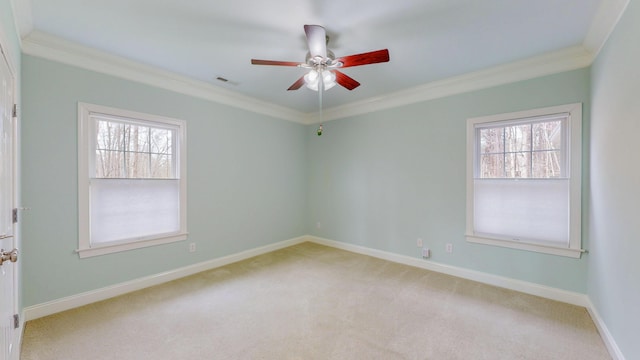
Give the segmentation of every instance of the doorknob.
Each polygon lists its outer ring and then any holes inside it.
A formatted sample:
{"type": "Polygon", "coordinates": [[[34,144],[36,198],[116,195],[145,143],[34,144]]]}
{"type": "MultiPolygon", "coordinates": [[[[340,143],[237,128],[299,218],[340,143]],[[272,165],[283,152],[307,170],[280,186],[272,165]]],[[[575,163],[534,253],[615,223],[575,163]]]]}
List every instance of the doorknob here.
{"type": "Polygon", "coordinates": [[[6,261],[10,261],[15,263],[18,259],[18,250],[16,249],[11,250],[13,251],[6,251],[4,249],[0,250],[0,266],[6,261]]]}

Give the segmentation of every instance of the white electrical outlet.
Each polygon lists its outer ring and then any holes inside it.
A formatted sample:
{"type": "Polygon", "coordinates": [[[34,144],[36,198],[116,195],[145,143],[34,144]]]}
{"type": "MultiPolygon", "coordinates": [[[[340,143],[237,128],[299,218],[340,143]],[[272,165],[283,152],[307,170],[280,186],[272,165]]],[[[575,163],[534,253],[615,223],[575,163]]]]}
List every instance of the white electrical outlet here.
{"type": "Polygon", "coordinates": [[[189,246],[189,252],[195,252],[196,250],[196,243],[190,243],[189,246]]]}
{"type": "Polygon", "coordinates": [[[319,229],[321,229],[322,226],[320,222],[317,222],[316,224],[316,228],[319,229]]]}
{"type": "Polygon", "coordinates": [[[428,248],[423,248],[422,251],[422,256],[425,260],[426,259],[430,257],[430,249],[428,248]]]}
{"type": "Polygon", "coordinates": [[[419,246],[420,248],[423,247],[423,240],[420,238],[418,238],[416,242],[418,248],[419,246]]]}
{"type": "Polygon", "coordinates": [[[453,245],[451,243],[447,243],[446,246],[446,252],[448,253],[452,253],[453,251],[453,245]]]}

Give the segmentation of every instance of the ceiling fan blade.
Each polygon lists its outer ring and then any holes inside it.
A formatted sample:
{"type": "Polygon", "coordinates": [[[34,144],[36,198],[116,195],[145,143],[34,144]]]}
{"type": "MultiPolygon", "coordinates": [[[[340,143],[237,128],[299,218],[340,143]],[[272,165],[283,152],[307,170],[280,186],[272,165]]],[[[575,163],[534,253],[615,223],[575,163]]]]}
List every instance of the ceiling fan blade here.
{"type": "Polygon", "coordinates": [[[359,82],[345,74],[337,70],[331,70],[335,73],[336,77],[336,82],[342,86],[349,90],[353,90],[361,84],[359,82]]]}
{"type": "Polygon", "coordinates": [[[301,88],[305,83],[304,76],[303,76],[300,78],[295,82],[287,89],[288,91],[293,90],[297,90],[301,88]]]}
{"type": "Polygon", "coordinates": [[[302,64],[303,63],[298,62],[280,61],[269,60],[251,59],[251,64],[256,65],[264,65],[285,66],[298,66],[302,64]]]}
{"type": "Polygon", "coordinates": [[[318,56],[322,57],[323,60],[327,57],[326,42],[326,33],[325,29],[321,26],[317,25],[304,25],[304,28],[306,36],[310,54],[312,58],[318,56]]]}
{"type": "Polygon", "coordinates": [[[389,54],[388,49],[379,50],[370,52],[352,55],[347,56],[336,59],[336,61],[342,62],[344,64],[340,67],[348,67],[364,65],[385,62],[389,62],[389,54]]]}

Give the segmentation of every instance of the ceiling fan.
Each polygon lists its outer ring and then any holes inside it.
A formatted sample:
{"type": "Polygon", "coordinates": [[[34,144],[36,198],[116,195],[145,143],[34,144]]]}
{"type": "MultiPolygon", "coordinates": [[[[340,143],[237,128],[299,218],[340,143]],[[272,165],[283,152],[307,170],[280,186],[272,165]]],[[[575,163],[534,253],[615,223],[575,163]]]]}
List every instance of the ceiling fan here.
{"type": "Polygon", "coordinates": [[[305,25],[304,28],[309,50],[307,54],[305,62],[280,61],[252,59],[251,63],[255,65],[266,65],[299,67],[311,70],[307,74],[301,77],[286,90],[297,90],[304,85],[313,90],[317,91],[321,89],[327,90],[338,84],[349,90],[353,90],[361,84],[337,69],[343,68],[385,62],[389,62],[389,53],[387,49],[352,55],[336,58],[332,51],[327,49],[328,38],[324,27],[317,25],[305,25]]]}

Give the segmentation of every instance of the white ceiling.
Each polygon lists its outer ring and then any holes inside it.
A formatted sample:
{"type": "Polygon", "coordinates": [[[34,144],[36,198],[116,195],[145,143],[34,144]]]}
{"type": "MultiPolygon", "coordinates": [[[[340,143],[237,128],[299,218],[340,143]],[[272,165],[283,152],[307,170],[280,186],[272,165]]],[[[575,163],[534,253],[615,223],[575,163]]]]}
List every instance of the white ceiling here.
{"type": "Polygon", "coordinates": [[[330,38],[329,48],[338,56],[389,48],[391,62],[344,69],[345,73],[363,84],[351,92],[338,86],[323,93],[323,104],[326,109],[385,95],[440,80],[584,44],[597,19],[600,3],[611,0],[275,0],[267,1],[245,0],[30,0],[29,14],[21,17],[23,34],[32,30],[52,35],[86,46],[212,84],[238,93],[305,113],[318,111],[318,93],[305,88],[295,91],[285,90],[305,72],[299,68],[250,65],[251,58],[302,62],[307,52],[303,24],[318,24],[325,27],[330,38]],[[226,84],[216,80],[218,76],[230,79],[226,84]]]}

